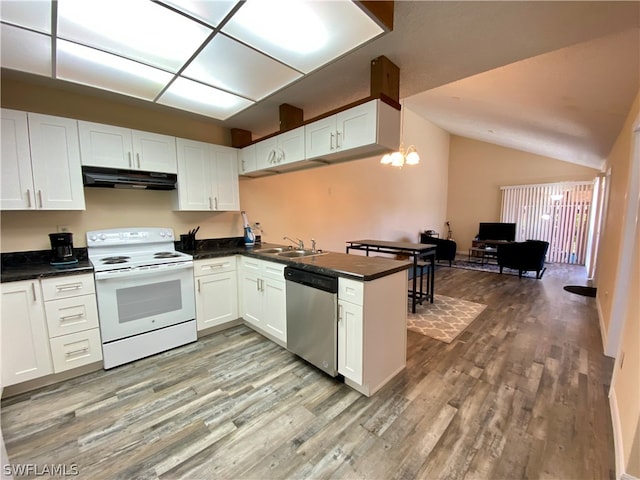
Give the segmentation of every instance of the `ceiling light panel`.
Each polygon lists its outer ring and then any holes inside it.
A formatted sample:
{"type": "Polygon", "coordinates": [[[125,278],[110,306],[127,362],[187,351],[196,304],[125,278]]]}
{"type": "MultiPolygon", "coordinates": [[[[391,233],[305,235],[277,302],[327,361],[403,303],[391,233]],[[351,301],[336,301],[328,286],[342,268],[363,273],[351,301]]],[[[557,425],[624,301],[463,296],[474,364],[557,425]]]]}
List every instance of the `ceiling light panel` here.
{"type": "Polygon", "coordinates": [[[276,61],[221,34],[217,34],[185,70],[182,75],[254,100],[259,100],[301,77],[300,73],[276,61]]]}
{"type": "Polygon", "coordinates": [[[157,103],[219,119],[224,120],[246,108],[253,104],[251,101],[194,81],[184,78],[179,77],[168,88],[157,101],[157,103]]]}
{"type": "Polygon", "coordinates": [[[152,101],[171,80],[173,76],[167,72],[114,55],[62,40],[57,41],[57,77],[66,80],[146,100],[152,101]]]}
{"type": "Polygon", "coordinates": [[[23,1],[13,0],[9,1],[5,0],[1,2],[0,13],[0,19],[4,22],[34,30],[43,33],[51,34],[51,24],[52,12],[50,0],[27,0],[23,1]]]}
{"type": "Polygon", "coordinates": [[[267,2],[263,0],[248,0],[221,30],[227,34],[263,52],[304,73],[309,73],[339,56],[383,33],[383,29],[374,22],[356,5],[350,1],[278,0],[267,2]]]}
{"type": "Polygon", "coordinates": [[[224,18],[231,12],[233,8],[238,2],[237,0],[217,0],[213,1],[209,0],[162,0],[164,4],[169,5],[213,27],[217,27],[224,18]]]}
{"type": "Polygon", "coordinates": [[[0,38],[1,46],[2,67],[11,69],[50,77],[52,75],[51,48],[51,39],[48,35],[44,35],[8,25],[3,24],[1,30],[0,38]]]}
{"type": "Polygon", "coordinates": [[[58,33],[59,37],[112,53],[176,73],[195,52],[212,32],[212,30],[161,5],[145,0],[130,0],[121,3],[110,0],[59,0],[58,5],[58,33]],[[115,4],[125,8],[114,8],[115,4]]]}

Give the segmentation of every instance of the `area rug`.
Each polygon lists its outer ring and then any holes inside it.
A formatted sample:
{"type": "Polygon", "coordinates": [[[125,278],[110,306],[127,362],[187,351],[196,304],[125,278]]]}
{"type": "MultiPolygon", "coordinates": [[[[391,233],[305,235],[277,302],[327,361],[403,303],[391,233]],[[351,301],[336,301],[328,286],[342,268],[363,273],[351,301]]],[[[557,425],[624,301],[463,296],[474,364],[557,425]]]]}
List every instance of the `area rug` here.
{"type": "MultiPolygon", "coordinates": [[[[494,263],[480,263],[480,261],[470,261],[458,258],[456,258],[452,263],[451,267],[456,268],[488,272],[500,274],[500,266],[494,263]]],[[[502,274],[519,276],[518,270],[513,270],[504,266],[502,274]]],[[[533,271],[531,272],[523,272],[521,277],[531,278],[535,279],[537,273],[533,271]]],[[[438,265],[445,265],[444,263],[438,263],[438,265]]],[[[446,265],[448,265],[447,261],[446,265]]]]}
{"type": "Polygon", "coordinates": [[[421,305],[417,305],[415,314],[411,313],[411,305],[409,308],[407,329],[449,344],[485,309],[486,305],[435,294],[433,304],[426,301],[421,305]]]}
{"type": "Polygon", "coordinates": [[[596,297],[597,289],[593,287],[569,285],[563,287],[566,291],[584,296],[591,297],[596,297]]]}

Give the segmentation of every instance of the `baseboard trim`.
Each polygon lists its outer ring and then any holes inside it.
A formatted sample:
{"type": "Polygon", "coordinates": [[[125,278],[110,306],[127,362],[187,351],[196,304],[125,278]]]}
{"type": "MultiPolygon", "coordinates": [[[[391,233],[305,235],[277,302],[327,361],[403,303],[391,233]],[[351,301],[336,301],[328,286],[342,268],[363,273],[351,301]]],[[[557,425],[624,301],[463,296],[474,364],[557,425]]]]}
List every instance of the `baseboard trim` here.
{"type": "Polygon", "coordinates": [[[613,429],[615,464],[616,478],[620,480],[640,480],[636,477],[625,472],[624,452],[623,445],[622,432],[616,395],[614,387],[610,391],[609,400],[612,424],[613,429]]]}
{"type": "Polygon", "coordinates": [[[607,331],[604,322],[604,317],[600,301],[600,297],[596,296],[596,306],[599,324],[604,355],[612,357],[607,354],[606,350],[607,340],[607,331]]]}

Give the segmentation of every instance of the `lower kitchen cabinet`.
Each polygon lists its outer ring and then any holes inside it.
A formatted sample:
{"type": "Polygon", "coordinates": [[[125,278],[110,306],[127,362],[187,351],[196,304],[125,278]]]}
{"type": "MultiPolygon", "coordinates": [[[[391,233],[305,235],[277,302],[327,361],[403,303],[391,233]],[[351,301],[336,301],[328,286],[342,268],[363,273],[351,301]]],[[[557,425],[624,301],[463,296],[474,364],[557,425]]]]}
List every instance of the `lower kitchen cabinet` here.
{"type": "Polygon", "coordinates": [[[284,264],[247,257],[241,257],[240,272],[241,316],[247,323],[260,331],[279,341],[282,345],[286,345],[286,286],[284,278],[284,264]]]}
{"type": "Polygon", "coordinates": [[[235,256],[225,257],[194,261],[194,270],[196,290],[196,318],[198,331],[223,324],[238,318],[238,294],[236,260],[235,256]]]}
{"type": "Polygon", "coordinates": [[[338,304],[339,308],[338,331],[338,370],[345,378],[345,383],[366,396],[371,396],[406,366],[407,312],[407,271],[403,271],[366,282],[339,277],[338,304]]]}
{"type": "Polygon", "coordinates": [[[3,387],[20,383],[53,373],[53,366],[39,280],[29,280],[1,284],[2,297],[1,312],[1,343],[2,383],[3,387]]]}

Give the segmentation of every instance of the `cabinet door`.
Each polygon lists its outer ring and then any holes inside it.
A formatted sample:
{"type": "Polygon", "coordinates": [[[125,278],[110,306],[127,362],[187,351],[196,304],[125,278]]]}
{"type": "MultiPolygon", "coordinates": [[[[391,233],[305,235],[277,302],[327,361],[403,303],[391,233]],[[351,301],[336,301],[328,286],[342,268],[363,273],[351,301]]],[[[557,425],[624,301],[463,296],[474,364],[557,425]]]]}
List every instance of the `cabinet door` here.
{"type": "Polygon", "coordinates": [[[306,152],[305,157],[311,159],[334,152],[336,147],[336,116],[335,115],[319,120],[305,126],[305,148],[306,152]]]}
{"type": "Polygon", "coordinates": [[[211,179],[212,159],[209,144],[196,141],[178,138],[177,143],[178,177],[177,196],[178,200],[177,210],[183,210],[200,211],[213,209],[213,199],[211,189],[211,179]]]}
{"type": "Polygon", "coordinates": [[[2,109],[1,114],[1,155],[0,159],[1,165],[1,208],[5,210],[18,209],[18,210],[35,209],[35,201],[33,185],[31,160],[26,112],[2,109]]]}
{"type": "Polygon", "coordinates": [[[229,147],[212,147],[215,157],[215,179],[212,191],[214,198],[214,210],[227,211],[239,210],[239,182],[237,166],[237,150],[229,147]]]}
{"type": "Polygon", "coordinates": [[[132,137],[134,157],[134,168],[146,171],[172,173],[177,173],[176,145],[176,141],[175,137],[154,133],[133,130],[132,137]]]}
{"type": "Polygon", "coordinates": [[[7,386],[44,376],[53,372],[49,341],[39,283],[35,281],[8,282],[1,285],[2,298],[1,307],[1,342],[2,385],[7,386]]]}
{"type": "Polygon", "coordinates": [[[338,150],[346,150],[375,143],[377,135],[376,126],[376,115],[377,101],[374,100],[337,114],[337,132],[336,145],[338,150]]]}
{"type": "Polygon", "coordinates": [[[277,136],[278,146],[278,150],[281,160],[279,163],[283,164],[297,162],[305,159],[305,138],[304,127],[300,127],[284,133],[277,136]]]}
{"type": "Polygon", "coordinates": [[[277,142],[276,136],[263,140],[255,144],[256,150],[256,162],[257,170],[266,169],[277,165],[276,151],[278,146],[277,142]]]}
{"type": "Polygon", "coordinates": [[[34,188],[36,192],[36,204],[38,209],[53,210],[85,210],[85,205],[80,156],[77,121],[72,119],[29,113],[28,118],[33,174],[34,188]]]}
{"type": "Polygon", "coordinates": [[[78,124],[82,165],[127,169],[135,168],[132,147],[132,138],[130,129],[120,127],[81,121],[78,124]]]}
{"type": "Polygon", "coordinates": [[[227,272],[196,277],[196,309],[197,329],[201,330],[229,322],[238,318],[237,287],[237,275],[235,271],[227,272]]]}
{"type": "Polygon", "coordinates": [[[264,282],[256,273],[250,270],[242,269],[241,274],[240,286],[241,290],[241,315],[243,319],[249,323],[261,328],[263,321],[263,301],[262,286],[264,282]]]}
{"type": "Polygon", "coordinates": [[[239,155],[239,170],[240,174],[248,173],[257,170],[256,144],[241,148],[239,155]]]}
{"type": "Polygon", "coordinates": [[[339,311],[338,328],[338,372],[356,383],[361,384],[363,376],[363,308],[364,307],[340,300],[338,302],[339,311]]]}
{"type": "Polygon", "coordinates": [[[263,327],[265,331],[273,335],[277,338],[286,343],[287,339],[286,330],[286,286],[285,281],[279,281],[271,279],[267,279],[263,281],[264,309],[264,318],[263,327]]]}

